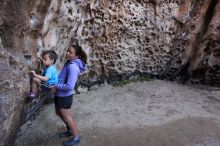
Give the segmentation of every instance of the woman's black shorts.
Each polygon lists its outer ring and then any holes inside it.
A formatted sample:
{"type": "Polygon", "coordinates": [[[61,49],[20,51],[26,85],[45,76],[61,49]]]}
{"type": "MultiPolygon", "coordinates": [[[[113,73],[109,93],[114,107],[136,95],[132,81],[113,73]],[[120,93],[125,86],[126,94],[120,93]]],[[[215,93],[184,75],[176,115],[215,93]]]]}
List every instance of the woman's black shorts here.
{"type": "Polygon", "coordinates": [[[58,109],[70,109],[73,101],[73,95],[69,95],[71,96],[61,97],[55,96],[54,98],[55,108],[58,109]]]}

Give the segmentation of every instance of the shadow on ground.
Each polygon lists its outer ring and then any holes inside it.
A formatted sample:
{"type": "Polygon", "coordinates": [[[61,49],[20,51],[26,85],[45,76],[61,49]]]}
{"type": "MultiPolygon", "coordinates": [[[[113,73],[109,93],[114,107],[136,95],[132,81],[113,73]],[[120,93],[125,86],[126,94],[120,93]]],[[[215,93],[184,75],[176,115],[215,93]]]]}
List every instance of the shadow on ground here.
{"type": "MultiPolygon", "coordinates": [[[[220,146],[220,129],[219,124],[215,120],[203,118],[187,118],[173,121],[161,126],[147,126],[138,128],[134,128],[126,127],[114,129],[94,128],[88,128],[80,129],[82,137],[81,143],[77,145],[82,146],[220,146]]],[[[59,139],[57,133],[50,134],[44,137],[44,135],[32,138],[22,142],[23,143],[17,143],[16,146],[61,146],[63,141],[68,139],[59,139]]]]}

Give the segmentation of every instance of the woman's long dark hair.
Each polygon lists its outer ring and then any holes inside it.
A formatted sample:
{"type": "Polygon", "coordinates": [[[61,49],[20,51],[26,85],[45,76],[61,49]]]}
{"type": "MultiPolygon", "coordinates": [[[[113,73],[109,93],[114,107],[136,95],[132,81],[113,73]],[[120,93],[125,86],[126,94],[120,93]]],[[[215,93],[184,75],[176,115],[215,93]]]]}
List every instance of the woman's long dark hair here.
{"type": "Polygon", "coordinates": [[[86,65],[87,61],[87,55],[83,49],[77,44],[75,45],[70,46],[73,48],[74,48],[76,56],[78,56],[78,58],[82,60],[86,65]]]}

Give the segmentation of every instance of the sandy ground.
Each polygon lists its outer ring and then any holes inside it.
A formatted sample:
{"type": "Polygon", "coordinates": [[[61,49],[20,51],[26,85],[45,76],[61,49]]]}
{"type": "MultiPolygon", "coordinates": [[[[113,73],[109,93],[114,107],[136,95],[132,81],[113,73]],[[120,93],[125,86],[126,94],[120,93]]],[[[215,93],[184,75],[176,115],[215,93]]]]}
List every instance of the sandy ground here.
{"type": "MultiPolygon", "coordinates": [[[[81,135],[81,142],[78,146],[220,146],[220,91],[209,87],[201,86],[192,86],[180,85],[176,83],[154,80],[154,81],[131,83],[122,87],[113,87],[109,85],[103,85],[88,92],[85,92],[74,96],[74,102],[72,108],[72,112],[78,124],[78,128],[81,135]]],[[[36,119],[29,124],[23,134],[16,139],[15,146],[62,146],[62,142],[67,138],[61,139],[58,138],[58,133],[65,129],[64,125],[60,119],[54,114],[54,104],[44,105],[36,119]]]]}

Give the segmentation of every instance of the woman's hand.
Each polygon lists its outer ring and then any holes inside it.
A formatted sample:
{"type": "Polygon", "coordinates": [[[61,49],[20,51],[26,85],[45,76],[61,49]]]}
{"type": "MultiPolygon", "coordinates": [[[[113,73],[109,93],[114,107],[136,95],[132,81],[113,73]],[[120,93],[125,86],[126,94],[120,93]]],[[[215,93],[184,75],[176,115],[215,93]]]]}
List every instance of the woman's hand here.
{"type": "Polygon", "coordinates": [[[55,93],[56,92],[56,88],[53,86],[48,87],[51,89],[52,93],[55,93]]]}

